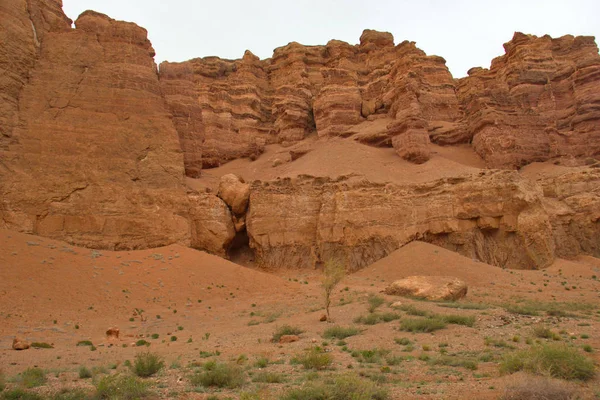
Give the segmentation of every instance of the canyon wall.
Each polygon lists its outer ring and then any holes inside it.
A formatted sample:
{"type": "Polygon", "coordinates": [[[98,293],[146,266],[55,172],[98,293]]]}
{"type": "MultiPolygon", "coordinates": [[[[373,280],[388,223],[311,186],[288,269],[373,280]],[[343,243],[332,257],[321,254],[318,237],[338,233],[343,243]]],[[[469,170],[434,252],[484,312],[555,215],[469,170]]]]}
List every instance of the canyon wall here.
{"type": "Polygon", "coordinates": [[[260,60],[248,50],[239,61],[208,57],[155,66],[154,51],[144,28],[91,11],[83,12],[72,28],[59,0],[0,1],[0,218],[0,227],[41,235],[93,248],[132,249],[180,243],[227,257],[231,244],[245,234],[258,262],[265,266],[312,267],[332,257],[342,258],[350,269],[360,269],[410,241],[425,240],[502,267],[539,268],[549,265],[556,256],[600,255],[600,178],[595,158],[600,154],[600,57],[593,38],[566,36],[556,39],[517,34],[505,46],[506,54],[495,59],[489,69],[473,68],[465,78],[454,80],[441,57],[427,55],[408,40],[395,46],[392,34],[365,30],[356,46],[333,39],[324,46],[305,46],[294,42],[275,50],[272,59],[260,60]],[[432,143],[448,146],[470,143],[489,168],[516,169],[533,162],[550,160],[580,167],[561,175],[529,180],[515,171],[489,171],[408,185],[369,181],[355,176],[334,178],[306,176],[250,183],[249,201],[244,210],[234,210],[218,196],[207,191],[197,192],[186,185],[186,177],[201,178],[203,171],[240,158],[258,159],[269,144],[291,145],[314,136],[348,138],[368,146],[393,147],[400,157],[418,164],[429,162],[432,143]]]}

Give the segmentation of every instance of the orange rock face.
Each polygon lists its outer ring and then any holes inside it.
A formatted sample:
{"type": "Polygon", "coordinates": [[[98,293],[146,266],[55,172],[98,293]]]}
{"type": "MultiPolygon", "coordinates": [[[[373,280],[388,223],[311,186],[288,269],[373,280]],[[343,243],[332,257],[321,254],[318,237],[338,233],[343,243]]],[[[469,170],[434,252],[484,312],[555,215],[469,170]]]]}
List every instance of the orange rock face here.
{"type": "Polygon", "coordinates": [[[488,166],[495,168],[515,168],[537,161],[566,156],[582,157],[600,154],[600,57],[593,37],[574,37],[569,35],[554,39],[548,36],[538,37],[516,33],[512,40],[504,45],[506,54],[493,60],[490,70],[475,68],[469,71],[469,77],[461,79],[457,87],[457,93],[464,111],[464,126],[472,140],[474,149],[485,159],[488,166]]]}

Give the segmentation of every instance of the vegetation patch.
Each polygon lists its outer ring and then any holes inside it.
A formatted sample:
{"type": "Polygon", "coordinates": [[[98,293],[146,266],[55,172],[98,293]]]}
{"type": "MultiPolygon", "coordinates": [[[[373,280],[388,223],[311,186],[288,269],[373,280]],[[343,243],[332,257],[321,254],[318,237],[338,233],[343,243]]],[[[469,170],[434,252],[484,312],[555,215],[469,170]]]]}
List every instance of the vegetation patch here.
{"type": "Polygon", "coordinates": [[[281,400],[386,400],[390,398],[388,392],[379,385],[372,381],[361,378],[353,374],[345,374],[332,377],[323,381],[311,382],[303,387],[292,389],[286,392],[281,396],[281,400]]]}
{"type": "Polygon", "coordinates": [[[323,334],[323,338],[330,339],[338,339],[342,340],[348,337],[357,335],[361,332],[358,328],[354,327],[333,326],[326,329],[323,334]]]}
{"type": "Polygon", "coordinates": [[[135,358],[132,369],[135,374],[140,377],[149,377],[155,374],[162,369],[165,365],[164,361],[159,355],[155,353],[146,352],[144,353],[138,353],[135,358]]]}
{"type": "Polygon", "coordinates": [[[131,375],[125,375],[118,374],[114,375],[105,376],[96,383],[96,397],[100,399],[120,399],[127,400],[142,399],[148,397],[150,394],[147,384],[136,377],[131,375]]]}
{"type": "Polygon", "coordinates": [[[45,349],[50,349],[54,348],[51,344],[44,342],[34,342],[30,344],[32,348],[45,349]]]}
{"type": "Polygon", "coordinates": [[[564,345],[556,344],[535,345],[528,349],[514,352],[505,355],[500,365],[500,371],[503,373],[513,373],[519,371],[523,371],[539,375],[549,376],[569,380],[588,380],[593,378],[595,374],[595,367],[592,361],[583,355],[576,349],[564,345]]]}
{"type": "Polygon", "coordinates": [[[210,361],[203,365],[202,370],[197,372],[189,378],[191,382],[194,386],[210,387],[227,388],[232,389],[240,387],[245,383],[246,378],[242,368],[236,365],[221,363],[214,361],[210,361]]]}
{"type": "Polygon", "coordinates": [[[331,365],[333,361],[333,358],[331,354],[325,352],[322,348],[318,347],[313,347],[298,355],[292,359],[292,363],[301,364],[306,369],[322,370],[325,369],[331,365]]]}
{"type": "Polygon", "coordinates": [[[445,321],[439,318],[405,318],[401,320],[400,327],[401,330],[416,333],[427,333],[446,328],[447,324],[445,321]]]}
{"type": "Polygon", "coordinates": [[[504,393],[500,399],[501,400],[569,400],[578,398],[576,389],[566,382],[545,377],[532,376],[528,375],[523,375],[506,386],[504,393]]]}
{"type": "Polygon", "coordinates": [[[45,372],[41,369],[36,367],[34,368],[29,368],[19,375],[18,380],[21,385],[26,388],[32,388],[44,385],[47,381],[45,372]]]}
{"type": "Polygon", "coordinates": [[[279,342],[281,336],[288,335],[299,335],[304,332],[303,330],[298,327],[291,326],[286,324],[280,327],[278,327],[272,337],[272,342],[279,342]]]}

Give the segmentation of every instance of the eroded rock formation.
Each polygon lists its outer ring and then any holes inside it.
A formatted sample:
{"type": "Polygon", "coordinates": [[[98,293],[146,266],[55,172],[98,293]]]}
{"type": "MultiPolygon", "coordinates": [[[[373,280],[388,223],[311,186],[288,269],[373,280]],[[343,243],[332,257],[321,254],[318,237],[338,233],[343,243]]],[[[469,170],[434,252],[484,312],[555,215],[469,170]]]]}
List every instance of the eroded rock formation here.
{"type": "Polygon", "coordinates": [[[600,153],[600,57],[593,38],[566,36],[556,39],[519,34],[505,44],[506,54],[494,60],[490,69],[475,68],[463,79],[454,80],[441,57],[427,55],[408,40],[396,45],[390,33],[365,30],[358,45],[333,40],[322,46],[306,46],[293,42],[275,50],[272,59],[260,60],[248,50],[240,61],[209,57],[155,67],[153,49],[144,28],[91,11],[83,12],[73,29],[58,0],[14,0],[0,5],[0,36],[0,226],[95,248],[127,249],[159,246],[177,242],[226,256],[234,241],[248,241],[259,263],[266,266],[312,267],[332,257],[342,258],[351,270],[360,268],[419,238],[502,267],[540,268],[549,265],[555,258],[600,253],[600,178],[595,159],[600,153]],[[469,142],[490,168],[515,169],[535,161],[567,161],[577,166],[566,173],[529,180],[517,171],[489,171],[417,184],[371,182],[356,176],[336,178],[304,176],[247,184],[235,177],[217,193],[191,190],[184,177],[199,178],[204,170],[238,158],[258,159],[269,144],[280,143],[290,151],[271,165],[293,162],[317,146],[302,141],[313,134],[323,141],[331,137],[348,137],[366,145],[393,147],[400,157],[415,163],[427,163],[432,156],[431,143],[449,146],[469,142]]]}

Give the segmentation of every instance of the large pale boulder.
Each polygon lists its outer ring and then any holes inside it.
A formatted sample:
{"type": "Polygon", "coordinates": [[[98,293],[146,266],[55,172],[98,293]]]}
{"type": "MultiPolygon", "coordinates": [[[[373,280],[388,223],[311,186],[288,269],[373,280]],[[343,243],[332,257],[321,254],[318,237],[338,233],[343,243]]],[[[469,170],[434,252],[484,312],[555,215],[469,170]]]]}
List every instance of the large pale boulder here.
{"type": "Polygon", "coordinates": [[[244,180],[236,175],[232,174],[228,174],[221,177],[219,186],[218,195],[230,208],[235,215],[241,215],[245,213],[247,208],[250,195],[250,185],[244,182],[244,180]]]}
{"type": "Polygon", "coordinates": [[[457,300],[466,296],[467,292],[467,284],[463,281],[454,277],[442,276],[411,276],[394,282],[384,290],[387,295],[393,295],[418,298],[437,301],[438,300],[457,300]]]}

